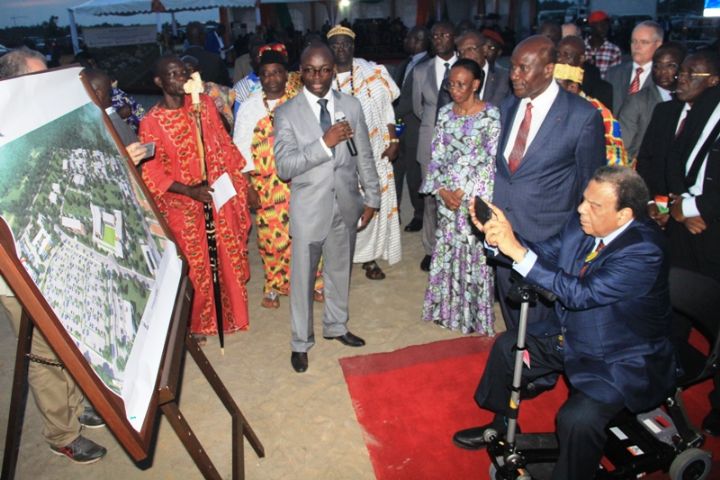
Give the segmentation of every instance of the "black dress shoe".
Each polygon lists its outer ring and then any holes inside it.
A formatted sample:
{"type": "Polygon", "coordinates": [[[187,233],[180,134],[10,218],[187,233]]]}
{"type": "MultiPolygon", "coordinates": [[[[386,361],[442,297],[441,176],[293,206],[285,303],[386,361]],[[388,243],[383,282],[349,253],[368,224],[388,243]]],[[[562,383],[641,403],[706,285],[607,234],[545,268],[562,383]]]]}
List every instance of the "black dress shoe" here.
{"type": "Polygon", "coordinates": [[[705,417],[702,423],[702,427],[705,432],[715,437],[720,436],[720,410],[712,409],[710,413],[705,417]]]}
{"type": "Polygon", "coordinates": [[[308,357],[306,352],[291,352],[291,363],[293,368],[296,372],[301,373],[306,371],[308,367],[308,357]]]}
{"type": "MultiPolygon", "coordinates": [[[[496,424],[491,423],[483,426],[470,428],[458,431],[453,436],[453,443],[458,447],[469,450],[476,450],[485,447],[489,440],[498,436],[504,436],[506,432],[506,427],[498,428],[496,424]],[[493,435],[492,431],[496,432],[493,435]]],[[[520,433],[519,427],[516,432],[520,433]]]]}
{"type": "Polygon", "coordinates": [[[422,219],[414,218],[405,226],[404,231],[407,232],[416,232],[421,230],[423,226],[423,222],[422,219]]]}
{"type": "Polygon", "coordinates": [[[347,333],[343,335],[334,337],[324,337],[325,339],[332,340],[338,340],[343,344],[347,346],[354,347],[361,347],[365,345],[365,341],[361,338],[353,334],[348,330],[347,333]]]}
{"type": "Polygon", "coordinates": [[[423,259],[420,264],[420,268],[422,271],[429,272],[430,270],[431,257],[430,255],[426,255],[423,259]]]}

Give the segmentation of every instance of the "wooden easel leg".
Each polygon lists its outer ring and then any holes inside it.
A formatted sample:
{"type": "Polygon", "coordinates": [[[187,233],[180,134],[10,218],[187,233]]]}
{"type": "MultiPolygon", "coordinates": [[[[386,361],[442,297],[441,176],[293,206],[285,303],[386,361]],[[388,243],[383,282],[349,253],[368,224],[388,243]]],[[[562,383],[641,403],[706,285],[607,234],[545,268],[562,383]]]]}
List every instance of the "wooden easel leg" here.
{"type": "Polygon", "coordinates": [[[33,329],[33,324],[29,317],[23,312],[20,323],[11,398],[6,435],[2,474],[2,480],[12,480],[15,474],[20,445],[27,395],[29,358],[27,354],[30,354],[33,329]]]}
{"type": "Polygon", "coordinates": [[[233,465],[241,465],[243,457],[243,446],[241,441],[242,435],[246,438],[254,450],[258,457],[263,458],[265,454],[263,445],[260,441],[230,394],[220,379],[194,338],[189,333],[186,337],[186,346],[197,365],[212,387],[232,417],[233,421],[233,460],[235,460],[235,454],[239,456],[240,461],[237,462],[233,461],[233,465]]]}
{"type": "Polygon", "coordinates": [[[172,401],[159,406],[176,433],[205,479],[212,480],[221,480],[222,478],[216,469],[179,409],[176,402],[172,401]]]}

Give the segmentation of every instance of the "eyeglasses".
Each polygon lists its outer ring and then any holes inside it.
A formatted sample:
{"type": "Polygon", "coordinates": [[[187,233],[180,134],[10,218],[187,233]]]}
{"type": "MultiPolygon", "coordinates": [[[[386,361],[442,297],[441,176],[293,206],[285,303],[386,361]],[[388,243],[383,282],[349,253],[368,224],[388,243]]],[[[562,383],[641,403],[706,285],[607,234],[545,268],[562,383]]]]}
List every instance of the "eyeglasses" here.
{"type": "Polygon", "coordinates": [[[497,50],[498,50],[498,47],[489,43],[484,45],[485,48],[492,51],[497,50]]]}
{"type": "Polygon", "coordinates": [[[471,84],[459,82],[447,82],[446,86],[448,91],[449,90],[462,90],[468,87],[471,84]]]}
{"type": "Polygon", "coordinates": [[[451,33],[445,32],[443,33],[435,33],[431,35],[431,38],[434,40],[438,40],[442,38],[445,39],[449,39],[452,35],[451,33]]]}
{"type": "Polygon", "coordinates": [[[306,66],[301,68],[304,75],[313,76],[320,75],[324,76],[332,74],[334,70],[331,67],[325,66],[319,68],[309,67],[311,66],[306,66]]]}
{"type": "Polygon", "coordinates": [[[707,72],[678,72],[676,76],[678,80],[682,79],[693,80],[700,78],[704,78],[712,76],[714,74],[707,72]]]}

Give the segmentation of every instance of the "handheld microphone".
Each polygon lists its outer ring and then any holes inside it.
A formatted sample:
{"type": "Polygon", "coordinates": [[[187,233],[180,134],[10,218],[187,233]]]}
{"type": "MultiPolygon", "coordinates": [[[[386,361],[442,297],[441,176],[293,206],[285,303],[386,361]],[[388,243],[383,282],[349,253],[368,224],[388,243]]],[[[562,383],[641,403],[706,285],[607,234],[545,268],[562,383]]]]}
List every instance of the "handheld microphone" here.
{"type": "MultiPolygon", "coordinates": [[[[352,156],[357,156],[357,150],[353,139],[350,138],[346,141],[349,152],[352,156]]],[[[345,114],[341,111],[335,111],[335,123],[338,123],[347,121],[345,114]]]]}

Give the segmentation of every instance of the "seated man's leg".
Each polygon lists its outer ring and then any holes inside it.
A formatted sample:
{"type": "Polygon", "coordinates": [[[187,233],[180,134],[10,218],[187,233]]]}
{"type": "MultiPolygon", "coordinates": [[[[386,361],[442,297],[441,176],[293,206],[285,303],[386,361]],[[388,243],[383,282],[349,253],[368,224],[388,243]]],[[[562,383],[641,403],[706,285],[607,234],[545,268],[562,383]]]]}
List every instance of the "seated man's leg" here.
{"type": "Polygon", "coordinates": [[[560,451],[560,455],[551,479],[559,480],[592,479],[595,475],[602,456],[606,439],[605,428],[607,424],[616,414],[622,410],[623,405],[603,403],[593,399],[581,392],[574,390],[561,408],[556,419],[560,451]]]}
{"type": "MultiPolygon", "coordinates": [[[[517,331],[510,331],[500,335],[494,343],[482,377],[475,393],[475,400],[480,407],[495,413],[495,417],[490,424],[480,427],[474,427],[456,432],[453,438],[454,443],[462,448],[471,449],[484,447],[483,433],[486,428],[490,427],[500,432],[505,432],[515,358],[515,348],[517,337],[517,331]]],[[[557,336],[549,337],[539,337],[527,336],[526,341],[526,346],[530,359],[530,368],[525,365],[523,369],[522,386],[540,378],[547,379],[549,383],[554,383],[558,373],[562,371],[562,347],[557,336]]]]}

